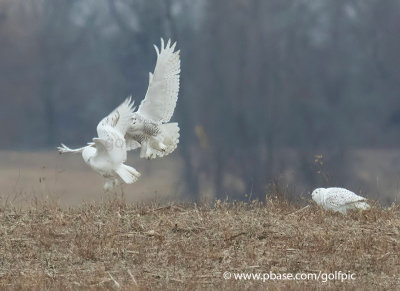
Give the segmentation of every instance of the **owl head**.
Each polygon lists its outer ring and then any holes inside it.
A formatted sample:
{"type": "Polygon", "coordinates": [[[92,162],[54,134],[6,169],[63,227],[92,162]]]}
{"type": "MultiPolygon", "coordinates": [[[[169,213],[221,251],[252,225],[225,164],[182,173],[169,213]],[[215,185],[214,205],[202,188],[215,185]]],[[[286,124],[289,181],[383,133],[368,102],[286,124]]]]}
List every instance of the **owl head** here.
{"type": "Polygon", "coordinates": [[[312,193],[312,199],[318,204],[322,203],[324,194],[326,190],[325,188],[319,188],[315,189],[312,193]]]}
{"type": "Polygon", "coordinates": [[[141,124],[139,123],[143,123],[143,118],[136,112],[135,111],[132,115],[131,124],[131,126],[135,126],[141,124]]]}

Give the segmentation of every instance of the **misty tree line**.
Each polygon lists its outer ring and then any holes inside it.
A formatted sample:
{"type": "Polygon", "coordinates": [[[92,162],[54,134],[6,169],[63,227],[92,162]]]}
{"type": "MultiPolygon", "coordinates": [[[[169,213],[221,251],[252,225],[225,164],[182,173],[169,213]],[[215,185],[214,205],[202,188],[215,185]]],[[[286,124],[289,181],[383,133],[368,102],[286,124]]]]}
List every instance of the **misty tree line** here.
{"type": "Polygon", "coordinates": [[[400,146],[400,106],[399,89],[400,65],[400,0],[283,1],[279,0],[164,0],[85,0],[79,1],[57,0],[8,1],[0,2],[0,70],[1,122],[6,125],[0,141],[1,148],[37,149],[55,147],[61,139],[64,143],[80,145],[94,135],[97,122],[131,93],[138,103],[143,98],[148,82],[148,72],[154,69],[155,55],[152,44],[159,44],[160,36],[177,40],[182,58],[181,90],[174,118],[181,125],[181,141],[178,153],[184,161],[183,179],[186,183],[187,194],[196,195],[201,192],[204,182],[211,184],[218,197],[252,192],[254,197],[264,195],[268,184],[289,168],[294,168],[306,185],[325,184],[333,182],[345,184],[351,175],[345,166],[350,149],[400,146]],[[331,174],[329,182],[316,169],[315,156],[321,154],[331,174]],[[237,181],[241,181],[241,187],[233,187],[237,181]]]}

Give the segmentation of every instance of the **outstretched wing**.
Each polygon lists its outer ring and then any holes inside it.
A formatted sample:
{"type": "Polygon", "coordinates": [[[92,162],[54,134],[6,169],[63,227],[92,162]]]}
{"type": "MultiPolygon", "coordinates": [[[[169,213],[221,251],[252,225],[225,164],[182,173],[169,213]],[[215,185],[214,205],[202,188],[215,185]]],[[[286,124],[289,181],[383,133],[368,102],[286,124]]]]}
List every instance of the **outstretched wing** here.
{"type": "Polygon", "coordinates": [[[129,127],[133,117],[133,106],[134,102],[131,101],[131,97],[129,97],[119,106],[107,116],[101,120],[97,127],[97,132],[99,137],[104,138],[104,132],[107,131],[107,128],[111,127],[118,131],[123,137],[129,127]]]}
{"type": "Polygon", "coordinates": [[[154,74],[149,73],[149,84],[147,92],[137,111],[143,118],[159,123],[164,122],[168,122],[172,117],[177,101],[179,89],[180,59],[179,50],[174,52],[176,42],[171,45],[171,41],[169,40],[164,48],[164,40],[161,38],[161,46],[160,50],[155,46],[157,54],[157,60],[154,72],[154,74]]]}
{"type": "Polygon", "coordinates": [[[60,154],[65,153],[82,153],[85,148],[90,147],[94,145],[94,143],[88,143],[88,145],[84,147],[72,149],[65,145],[66,144],[61,143],[61,146],[57,147],[58,151],[60,154]]]}

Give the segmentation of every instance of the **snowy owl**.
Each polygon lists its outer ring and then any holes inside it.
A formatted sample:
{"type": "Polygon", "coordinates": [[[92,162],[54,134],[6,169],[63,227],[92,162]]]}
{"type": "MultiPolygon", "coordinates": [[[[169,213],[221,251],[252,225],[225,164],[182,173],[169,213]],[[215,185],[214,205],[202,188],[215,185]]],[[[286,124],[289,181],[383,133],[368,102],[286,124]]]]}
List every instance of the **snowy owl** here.
{"type": "Polygon", "coordinates": [[[169,39],[166,46],[161,38],[161,48],[156,47],[157,59],[154,73],[149,73],[149,85],[145,96],[136,112],[132,109],[133,103],[129,98],[98,124],[97,129],[98,138],[94,138],[93,142],[84,147],[76,149],[71,149],[63,144],[58,149],[60,153],[70,152],[75,153],[82,153],[83,159],[94,170],[106,178],[105,190],[110,190],[122,180],[128,184],[135,182],[140,175],[135,169],[123,164],[126,160],[126,152],[141,147],[140,157],[149,159],[166,156],[175,150],[179,141],[179,128],[177,123],[168,123],[172,117],[177,101],[179,89],[180,60],[179,51],[174,51],[176,43],[172,44],[169,39]]]}
{"type": "Polygon", "coordinates": [[[126,139],[128,150],[132,150],[141,147],[140,156],[142,158],[152,159],[158,157],[162,157],[169,154],[175,150],[179,141],[179,128],[177,123],[168,123],[173,115],[178,96],[179,88],[180,61],[179,50],[174,52],[176,43],[171,44],[170,39],[165,47],[163,39],[161,39],[161,50],[154,46],[157,54],[157,60],[154,73],[149,73],[149,83],[147,92],[138,109],[134,114],[133,120],[126,134],[126,139]]]}
{"type": "Polygon", "coordinates": [[[354,193],[346,189],[342,188],[316,188],[312,193],[312,199],[320,206],[327,210],[331,210],[345,214],[348,209],[360,209],[365,210],[371,207],[365,202],[366,200],[365,198],[354,193]]]}
{"type": "Polygon", "coordinates": [[[128,184],[135,182],[141,174],[133,168],[124,164],[127,157],[127,149],[125,139],[125,135],[133,119],[133,114],[131,98],[128,98],[118,107],[98,124],[97,129],[98,138],[93,138],[93,142],[84,147],[76,149],[71,149],[63,144],[58,149],[60,153],[72,152],[73,153],[82,153],[83,160],[95,171],[102,175],[106,180],[104,187],[105,190],[111,190],[115,185],[119,184],[120,179],[128,184]]]}

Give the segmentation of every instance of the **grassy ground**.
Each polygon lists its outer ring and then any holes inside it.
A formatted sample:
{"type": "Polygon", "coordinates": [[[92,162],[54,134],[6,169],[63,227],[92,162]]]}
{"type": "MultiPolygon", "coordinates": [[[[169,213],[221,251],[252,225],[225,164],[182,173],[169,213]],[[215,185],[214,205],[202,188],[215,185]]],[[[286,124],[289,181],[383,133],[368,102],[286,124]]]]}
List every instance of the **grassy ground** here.
{"type": "Polygon", "coordinates": [[[182,204],[159,205],[155,203],[143,204],[128,204],[119,198],[101,203],[84,205],[78,208],[63,209],[50,203],[35,205],[29,209],[19,210],[4,206],[0,211],[0,284],[2,288],[17,289],[172,289],[256,289],[260,288],[285,289],[358,289],[395,289],[400,287],[400,209],[396,205],[386,210],[376,206],[365,212],[353,212],[346,216],[323,211],[314,205],[305,208],[293,206],[282,200],[273,199],[263,203],[258,202],[240,203],[182,204]],[[355,280],[322,282],[322,280],[290,281],[234,280],[234,273],[319,273],[328,273],[338,271],[355,273],[355,280]],[[223,279],[224,272],[231,272],[231,279],[223,279]]]}

